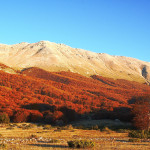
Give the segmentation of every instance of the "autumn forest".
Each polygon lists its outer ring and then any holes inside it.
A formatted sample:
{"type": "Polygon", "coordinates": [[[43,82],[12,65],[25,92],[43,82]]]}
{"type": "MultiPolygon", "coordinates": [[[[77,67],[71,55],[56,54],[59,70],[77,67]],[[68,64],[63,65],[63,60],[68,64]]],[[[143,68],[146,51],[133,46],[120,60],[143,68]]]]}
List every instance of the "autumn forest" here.
{"type": "MultiPolygon", "coordinates": [[[[0,112],[8,114],[12,122],[41,122],[54,124],[59,121],[63,121],[65,123],[79,119],[84,116],[91,114],[94,119],[119,119],[123,121],[129,121],[132,119],[132,115],[130,109],[132,106],[132,101],[133,97],[144,94],[150,92],[150,87],[145,84],[141,84],[136,82],[119,79],[115,80],[110,78],[106,78],[101,76],[94,75],[89,78],[83,76],[76,73],[68,72],[48,72],[39,68],[33,68],[29,68],[19,71],[15,74],[11,74],[0,70],[0,112]]],[[[1,68],[5,68],[6,66],[1,64],[1,68]]]]}

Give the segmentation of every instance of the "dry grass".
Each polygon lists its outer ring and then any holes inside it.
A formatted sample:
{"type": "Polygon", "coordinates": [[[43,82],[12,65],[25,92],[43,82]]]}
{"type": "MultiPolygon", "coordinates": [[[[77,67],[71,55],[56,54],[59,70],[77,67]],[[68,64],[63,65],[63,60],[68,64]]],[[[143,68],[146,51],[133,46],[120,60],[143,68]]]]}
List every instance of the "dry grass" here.
{"type": "Polygon", "coordinates": [[[80,139],[84,139],[93,141],[97,144],[96,145],[93,149],[98,150],[102,149],[103,150],[149,150],[150,148],[150,141],[140,142],[129,142],[128,139],[128,133],[117,133],[113,131],[109,132],[106,131],[102,132],[99,130],[84,130],[76,129],[66,130],[62,130],[55,128],[53,128],[49,130],[44,130],[41,126],[39,127],[34,125],[29,129],[25,129],[21,128],[22,124],[17,124],[11,128],[7,128],[9,127],[7,126],[0,127],[0,132],[1,136],[0,139],[0,143],[4,143],[8,146],[7,147],[6,149],[17,150],[48,150],[57,150],[61,149],[70,150],[72,149],[68,147],[67,142],[69,140],[80,139]],[[53,138],[53,142],[51,142],[52,140],[53,138]]]}

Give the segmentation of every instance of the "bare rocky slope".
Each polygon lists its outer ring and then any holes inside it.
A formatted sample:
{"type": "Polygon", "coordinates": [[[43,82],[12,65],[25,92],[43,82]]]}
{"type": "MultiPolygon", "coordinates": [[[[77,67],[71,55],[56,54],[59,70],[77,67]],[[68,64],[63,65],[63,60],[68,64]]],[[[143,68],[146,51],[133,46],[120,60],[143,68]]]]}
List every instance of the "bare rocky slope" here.
{"type": "Polygon", "coordinates": [[[150,83],[150,62],[146,62],[133,58],[121,56],[113,56],[103,53],[96,53],[89,51],[81,49],[76,48],[72,48],[66,45],[62,44],[57,44],[52,42],[46,41],[39,41],[41,42],[29,44],[25,42],[13,45],[0,44],[0,62],[12,68],[20,70],[31,67],[38,67],[44,69],[48,71],[69,71],[78,73],[85,76],[98,75],[111,78],[118,79],[124,79],[132,81],[137,81],[143,83],[150,83]]]}

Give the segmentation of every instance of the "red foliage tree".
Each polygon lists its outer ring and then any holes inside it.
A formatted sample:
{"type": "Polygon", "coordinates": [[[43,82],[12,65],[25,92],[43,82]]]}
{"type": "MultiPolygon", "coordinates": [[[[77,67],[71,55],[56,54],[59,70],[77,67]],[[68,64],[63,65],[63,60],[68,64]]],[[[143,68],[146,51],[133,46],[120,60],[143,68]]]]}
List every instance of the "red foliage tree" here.
{"type": "Polygon", "coordinates": [[[30,114],[30,121],[33,122],[41,122],[42,118],[43,118],[43,114],[36,110],[32,110],[30,114]]]}
{"type": "Polygon", "coordinates": [[[64,115],[61,111],[55,111],[53,114],[53,120],[55,121],[63,119],[64,115]]]}
{"type": "Polygon", "coordinates": [[[18,110],[13,117],[13,122],[17,122],[18,123],[23,122],[27,122],[29,120],[30,112],[28,111],[22,110],[18,110]]]}
{"type": "Polygon", "coordinates": [[[137,127],[138,129],[145,130],[149,130],[150,128],[150,95],[145,95],[147,96],[142,96],[134,98],[135,102],[135,105],[134,103],[132,111],[134,115],[134,117],[133,122],[136,128],[137,127]]]}

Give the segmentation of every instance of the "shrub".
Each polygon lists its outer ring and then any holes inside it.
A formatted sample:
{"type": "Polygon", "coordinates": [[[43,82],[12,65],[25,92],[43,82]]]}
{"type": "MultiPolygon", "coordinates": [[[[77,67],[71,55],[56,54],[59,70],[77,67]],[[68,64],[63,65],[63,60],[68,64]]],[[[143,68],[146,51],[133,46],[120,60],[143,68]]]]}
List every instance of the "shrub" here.
{"type": "Polygon", "coordinates": [[[95,146],[95,143],[91,141],[85,140],[72,140],[74,141],[69,141],[67,142],[69,147],[74,148],[91,148],[95,146]]]}
{"type": "Polygon", "coordinates": [[[137,138],[144,139],[150,138],[150,132],[148,131],[141,130],[143,131],[136,130],[138,131],[133,131],[129,132],[128,136],[133,138],[137,138]]]}
{"type": "Polygon", "coordinates": [[[4,149],[5,147],[6,149],[7,145],[3,143],[1,145],[0,143],[0,148],[4,149]]]}
{"type": "Polygon", "coordinates": [[[9,127],[5,129],[9,130],[13,130],[15,128],[11,127],[9,127]]]}
{"type": "Polygon", "coordinates": [[[62,130],[73,130],[74,129],[72,125],[70,125],[72,124],[61,127],[62,130]]]}
{"type": "Polygon", "coordinates": [[[31,128],[36,128],[38,126],[35,124],[29,124],[28,126],[31,128]]]}
{"type": "Polygon", "coordinates": [[[23,127],[19,127],[22,128],[23,130],[27,130],[32,128],[29,126],[25,126],[23,127]]]}
{"type": "Polygon", "coordinates": [[[69,130],[73,130],[74,129],[72,125],[70,124],[71,125],[67,125],[67,129],[69,130]]]}
{"type": "Polygon", "coordinates": [[[57,129],[53,131],[57,132],[61,132],[62,130],[62,128],[61,127],[57,127],[57,129]]]}
{"type": "Polygon", "coordinates": [[[29,138],[33,138],[37,139],[39,137],[37,135],[33,134],[32,135],[31,134],[29,138]]]}
{"type": "Polygon", "coordinates": [[[104,132],[110,133],[112,130],[107,127],[105,127],[101,130],[104,132]]]}
{"type": "Polygon", "coordinates": [[[115,132],[120,133],[128,133],[130,131],[127,129],[119,129],[115,132]]]}
{"type": "Polygon", "coordinates": [[[9,116],[5,113],[0,113],[0,123],[9,123],[10,121],[9,116]]]}
{"type": "Polygon", "coordinates": [[[80,125],[78,126],[73,127],[77,129],[87,130],[92,129],[83,125],[80,125]]]}
{"type": "Polygon", "coordinates": [[[52,129],[52,126],[50,125],[45,125],[44,124],[43,129],[48,130],[52,129]]]}
{"type": "Polygon", "coordinates": [[[48,142],[51,143],[59,143],[60,141],[56,139],[52,139],[48,142]]]}
{"type": "Polygon", "coordinates": [[[132,138],[134,139],[129,139],[129,142],[141,142],[141,139],[137,138],[132,138]]]}
{"type": "Polygon", "coordinates": [[[93,126],[92,127],[93,130],[98,130],[99,128],[99,126],[97,125],[93,126]]]}
{"type": "Polygon", "coordinates": [[[24,125],[20,126],[20,128],[25,129],[29,129],[36,128],[38,126],[35,124],[22,124],[24,125]]]}

